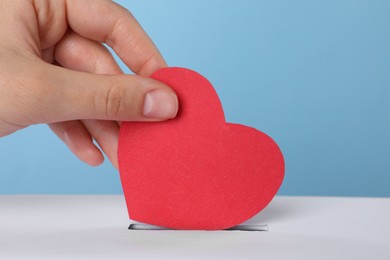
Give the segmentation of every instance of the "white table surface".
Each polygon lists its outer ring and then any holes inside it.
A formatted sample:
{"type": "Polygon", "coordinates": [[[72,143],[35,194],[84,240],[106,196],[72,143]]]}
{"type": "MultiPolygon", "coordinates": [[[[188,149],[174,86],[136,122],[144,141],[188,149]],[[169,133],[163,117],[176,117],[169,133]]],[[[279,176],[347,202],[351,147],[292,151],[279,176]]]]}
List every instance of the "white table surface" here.
{"type": "Polygon", "coordinates": [[[267,208],[247,223],[269,224],[269,232],[219,231],[142,231],[128,230],[129,221],[123,195],[91,195],[86,196],[66,195],[0,195],[0,259],[203,259],[369,259],[390,259],[390,198],[376,198],[295,197],[276,197],[267,208]]]}

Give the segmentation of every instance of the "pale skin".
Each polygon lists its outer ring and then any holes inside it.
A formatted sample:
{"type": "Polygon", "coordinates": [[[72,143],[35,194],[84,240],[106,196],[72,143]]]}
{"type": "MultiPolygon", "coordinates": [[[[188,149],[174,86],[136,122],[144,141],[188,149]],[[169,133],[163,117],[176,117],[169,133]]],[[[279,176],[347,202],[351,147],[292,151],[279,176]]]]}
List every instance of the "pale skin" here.
{"type": "Polygon", "coordinates": [[[104,159],[102,150],[116,168],[118,166],[117,153],[119,127],[120,121],[161,121],[175,117],[178,109],[178,101],[174,92],[167,86],[160,82],[147,78],[155,71],[166,66],[165,61],[153,43],[132,15],[122,7],[108,0],[1,0],[0,5],[0,138],[34,124],[48,124],[51,129],[69,148],[79,159],[92,166],[100,165],[104,159]],[[114,59],[103,43],[109,45],[136,75],[124,75],[114,59]],[[101,148],[94,145],[93,139],[101,148]]]}

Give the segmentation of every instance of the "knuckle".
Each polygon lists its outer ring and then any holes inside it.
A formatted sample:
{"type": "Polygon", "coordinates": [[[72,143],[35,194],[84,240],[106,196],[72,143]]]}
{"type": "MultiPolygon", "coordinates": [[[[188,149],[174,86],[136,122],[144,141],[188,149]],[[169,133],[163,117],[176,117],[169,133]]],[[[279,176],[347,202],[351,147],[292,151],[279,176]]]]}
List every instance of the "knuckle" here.
{"type": "Polygon", "coordinates": [[[109,118],[113,119],[122,117],[125,113],[126,109],[126,106],[124,100],[126,96],[126,89],[124,86],[116,84],[112,86],[106,90],[105,91],[102,98],[103,98],[103,109],[104,109],[103,113],[105,113],[106,117],[109,118]]]}

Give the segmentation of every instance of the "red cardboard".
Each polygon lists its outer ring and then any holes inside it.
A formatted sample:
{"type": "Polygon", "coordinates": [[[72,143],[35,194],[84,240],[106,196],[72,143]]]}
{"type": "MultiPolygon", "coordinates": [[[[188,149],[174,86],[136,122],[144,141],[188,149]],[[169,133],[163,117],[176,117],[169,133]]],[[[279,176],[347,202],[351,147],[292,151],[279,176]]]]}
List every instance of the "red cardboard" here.
{"type": "Polygon", "coordinates": [[[270,202],[277,192],[282,182],[284,174],[284,162],[282,153],[275,142],[265,134],[253,128],[238,124],[226,123],[222,107],[216,92],[208,80],[196,72],[181,68],[163,68],[154,73],[151,78],[161,81],[174,89],[178,96],[180,108],[176,119],[156,123],[132,122],[122,122],[120,130],[118,153],[120,175],[130,218],[140,222],[176,229],[203,230],[216,230],[229,228],[244,222],[258,213],[270,202]]]}

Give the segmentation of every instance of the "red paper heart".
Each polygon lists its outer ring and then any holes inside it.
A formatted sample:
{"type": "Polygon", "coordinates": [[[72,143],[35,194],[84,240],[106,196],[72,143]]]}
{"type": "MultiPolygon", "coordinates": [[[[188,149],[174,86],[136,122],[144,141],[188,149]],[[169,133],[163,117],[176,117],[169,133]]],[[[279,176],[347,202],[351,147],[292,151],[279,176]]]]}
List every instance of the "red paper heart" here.
{"type": "Polygon", "coordinates": [[[178,95],[180,106],[178,116],[171,120],[157,123],[123,122],[120,129],[118,154],[121,179],[130,218],[137,221],[177,229],[191,229],[210,230],[225,229],[242,223],[262,210],[273,198],[281,185],[284,174],[284,162],[282,154],[276,143],[268,136],[254,128],[225,122],[222,106],[216,93],[209,81],[194,71],[181,68],[165,68],[154,73],[151,77],[172,87],[178,95]]]}

